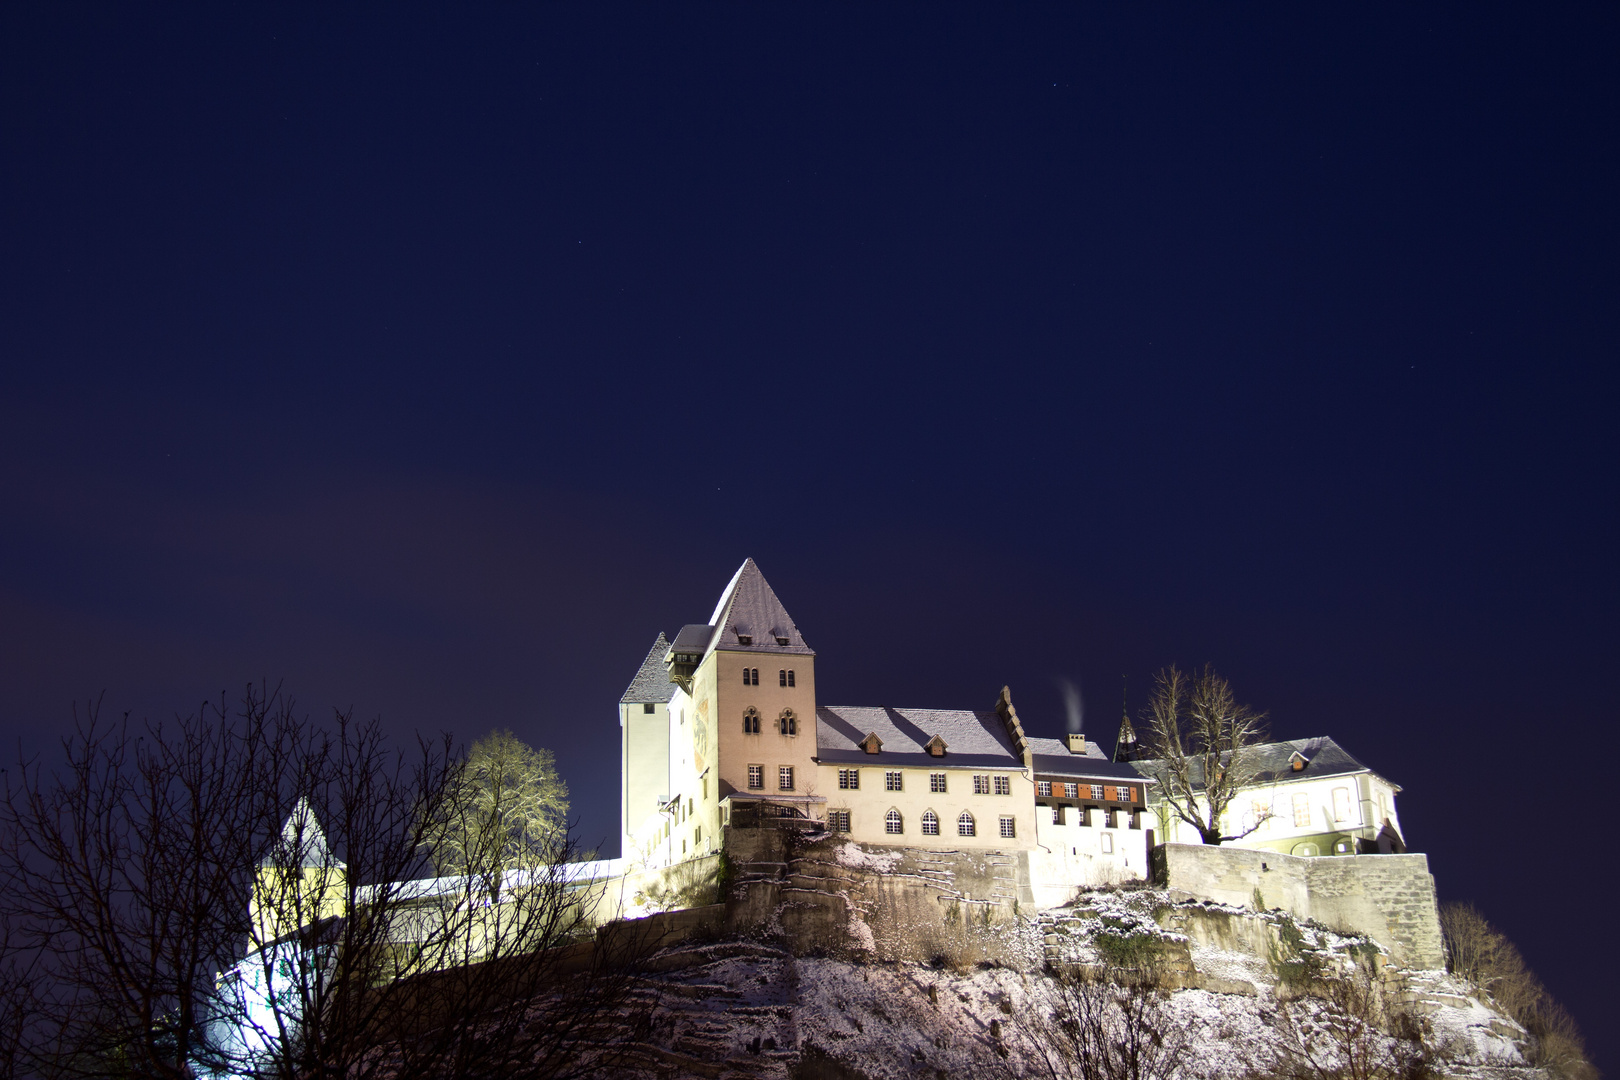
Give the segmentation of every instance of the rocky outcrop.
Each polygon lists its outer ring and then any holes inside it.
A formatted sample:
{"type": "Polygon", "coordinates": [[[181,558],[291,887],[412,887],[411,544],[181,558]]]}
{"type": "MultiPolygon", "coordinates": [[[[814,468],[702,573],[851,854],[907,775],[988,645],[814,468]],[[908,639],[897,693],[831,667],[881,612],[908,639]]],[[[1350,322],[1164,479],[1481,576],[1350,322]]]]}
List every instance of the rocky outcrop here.
{"type": "Polygon", "coordinates": [[[730,845],[725,903],[604,927],[603,938],[642,942],[636,1001],[642,1006],[626,1076],[867,1080],[1021,1072],[1018,1036],[1031,1013],[1042,1008],[1052,965],[1103,975],[1152,970],[1174,1022],[1190,1036],[1174,1075],[1185,1080],[1232,1080],[1273,1069],[1277,1010],[1308,998],[1315,980],[1364,973],[1396,1011],[1421,1027],[1425,1051],[1439,1074],[1527,1077],[1527,1035],[1472,989],[1439,972],[1403,968],[1377,940],[1297,918],[1288,911],[1197,901],[1148,888],[1095,890],[1054,911],[1031,913],[1017,899],[1015,862],[992,855],[870,850],[842,841],[761,830],[730,845]]]}

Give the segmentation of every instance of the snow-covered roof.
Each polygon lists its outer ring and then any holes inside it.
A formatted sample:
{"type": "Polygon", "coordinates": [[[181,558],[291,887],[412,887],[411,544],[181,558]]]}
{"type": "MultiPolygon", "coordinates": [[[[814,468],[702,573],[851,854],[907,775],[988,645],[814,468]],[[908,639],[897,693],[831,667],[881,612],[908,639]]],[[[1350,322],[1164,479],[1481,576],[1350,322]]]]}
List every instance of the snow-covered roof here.
{"type": "Polygon", "coordinates": [[[995,712],[877,707],[838,707],[822,707],[817,710],[818,758],[823,762],[848,762],[872,765],[926,764],[939,767],[973,767],[1022,768],[1022,761],[1009,738],[1005,725],[995,712]],[[868,733],[875,733],[882,742],[881,752],[872,756],[859,746],[868,733]],[[926,752],[927,743],[938,734],[948,747],[944,757],[935,757],[926,752]]]}
{"type": "MultiPolygon", "coordinates": [[[[1255,783],[1267,784],[1308,780],[1373,771],[1338,745],[1331,737],[1322,737],[1259,744],[1248,749],[1257,757],[1259,770],[1255,783]],[[1300,771],[1292,770],[1290,762],[1296,753],[1306,760],[1306,766],[1300,771]]],[[[1202,759],[1190,757],[1189,762],[1191,776],[1195,787],[1203,787],[1202,759]]],[[[1141,760],[1129,763],[1142,775],[1149,776],[1161,766],[1154,760],[1141,760]]]]}
{"type": "Polygon", "coordinates": [[[1083,778],[1120,779],[1140,779],[1140,774],[1127,763],[1117,763],[1110,760],[1095,742],[1087,742],[1085,755],[1071,753],[1064,741],[1046,738],[1029,738],[1035,773],[1083,778]]]}
{"type": "Polygon", "coordinates": [[[678,687],[669,681],[665,657],[671,645],[660,632],[639,670],[621,697],[621,703],[668,703],[673,697],[678,687]]]}
{"type": "MultiPolygon", "coordinates": [[[[710,637],[704,652],[720,649],[813,655],[791,618],[752,558],[747,558],[723,592],[709,621],[710,637]],[[744,646],[742,638],[750,639],[744,646]]],[[[683,639],[692,626],[682,630],[683,639]]]]}

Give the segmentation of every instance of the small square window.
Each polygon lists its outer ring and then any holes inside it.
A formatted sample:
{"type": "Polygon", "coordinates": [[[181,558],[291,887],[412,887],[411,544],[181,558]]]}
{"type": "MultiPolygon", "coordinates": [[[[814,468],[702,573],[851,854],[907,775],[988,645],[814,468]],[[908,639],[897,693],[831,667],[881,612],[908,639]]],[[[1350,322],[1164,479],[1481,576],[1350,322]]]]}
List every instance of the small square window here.
{"type": "Polygon", "coordinates": [[[1102,801],[1104,797],[1103,786],[1094,784],[1090,786],[1090,798],[1097,801],[1102,801]]]}
{"type": "Polygon", "coordinates": [[[903,773],[896,771],[885,772],[885,788],[887,791],[896,792],[903,790],[903,773]]]}
{"type": "Polygon", "coordinates": [[[763,765],[748,765],[748,787],[752,790],[760,790],[764,788],[763,777],[763,765]]]}
{"type": "Polygon", "coordinates": [[[1037,781],[1037,795],[1043,797],[1052,797],[1052,781],[1037,781]]]}
{"type": "Polygon", "coordinates": [[[994,777],[994,793],[997,795],[1011,795],[1010,780],[1010,776],[998,775],[994,777]]]}
{"type": "Polygon", "coordinates": [[[779,766],[779,789],[785,791],[790,791],[794,789],[794,769],[790,766],[779,766]]]}
{"type": "Polygon", "coordinates": [[[943,773],[930,773],[930,793],[947,793],[947,774],[943,773]]]}
{"type": "Polygon", "coordinates": [[[1078,798],[1078,785],[1075,783],[1063,783],[1064,796],[1068,798],[1078,798]]]}
{"type": "Polygon", "coordinates": [[[652,703],[644,703],[643,708],[644,714],[651,714],[655,712],[655,705],[652,703]]]}
{"type": "Polygon", "coordinates": [[[838,774],[839,789],[844,790],[859,790],[859,769],[839,769],[838,774]]]}
{"type": "Polygon", "coordinates": [[[1001,838],[1015,838],[1016,834],[1015,829],[1015,817],[1003,815],[999,819],[999,834],[1001,838]]]}

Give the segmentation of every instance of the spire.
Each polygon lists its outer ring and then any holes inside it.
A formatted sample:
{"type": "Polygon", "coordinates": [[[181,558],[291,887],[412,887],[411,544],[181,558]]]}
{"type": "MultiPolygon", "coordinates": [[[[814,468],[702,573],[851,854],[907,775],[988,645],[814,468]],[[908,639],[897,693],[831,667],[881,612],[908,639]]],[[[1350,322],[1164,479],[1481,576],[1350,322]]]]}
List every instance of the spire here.
{"type": "Polygon", "coordinates": [[[710,622],[714,630],[712,648],[750,647],[771,650],[787,649],[798,652],[811,652],[785,608],[753,560],[748,557],[739,569],[720,598],[710,622]]]}
{"type": "Polygon", "coordinates": [[[260,864],[264,866],[315,868],[342,868],[343,864],[331,854],[325,835],[307,799],[300,798],[283,825],[278,841],[260,864]]]}
{"type": "Polygon", "coordinates": [[[1113,760],[1117,762],[1127,762],[1139,758],[1139,742],[1128,715],[1128,682],[1122,674],[1122,683],[1124,687],[1122,694],[1122,714],[1120,727],[1118,732],[1113,760]]]}

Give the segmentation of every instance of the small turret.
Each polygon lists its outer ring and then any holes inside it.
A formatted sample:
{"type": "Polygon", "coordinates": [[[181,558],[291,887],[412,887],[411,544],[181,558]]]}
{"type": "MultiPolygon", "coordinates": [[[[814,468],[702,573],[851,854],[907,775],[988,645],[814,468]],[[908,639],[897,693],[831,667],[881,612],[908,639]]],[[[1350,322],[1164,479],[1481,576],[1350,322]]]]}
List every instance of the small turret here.
{"type": "Polygon", "coordinates": [[[1142,756],[1140,744],[1128,715],[1128,689],[1126,695],[1122,696],[1122,718],[1116,741],[1113,760],[1117,762],[1126,762],[1137,760],[1142,756]]]}

